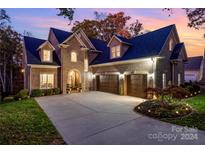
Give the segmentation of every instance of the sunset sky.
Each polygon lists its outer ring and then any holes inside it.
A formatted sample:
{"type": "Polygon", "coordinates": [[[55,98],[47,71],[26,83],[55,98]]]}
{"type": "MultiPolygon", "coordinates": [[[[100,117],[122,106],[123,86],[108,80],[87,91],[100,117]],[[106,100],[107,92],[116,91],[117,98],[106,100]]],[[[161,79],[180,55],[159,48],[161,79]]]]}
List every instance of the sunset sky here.
{"type": "MultiPolygon", "coordinates": [[[[170,18],[167,13],[162,11],[162,9],[95,9],[76,9],[75,11],[74,20],[82,21],[84,19],[94,19],[94,15],[93,12],[95,11],[107,13],[115,13],[121,11],[125,12],[125,14],[133,17],[129,21],[131,24],[136,18],[142,23],[145,30],[153,30],[172,24],[176,24],[177,28],[181,41],[185,43],[188,55],[189,56],[194,56],[203,55],[204,50],[205,46],[205,40],[203,36],[205,32],[205,29],[197,30],[187,27],[187,23],[188,21],[186,16],[184,10],[180,9],[174,9],[173,14],[170,18]]],[[[55,9],[6,9],[11,18],[12,25],[18,32],[23,33],[24,30],[31,32],[34,37],[46,39],[48,35],[48,31],[50,27],[53,27],[69,31],[72,26],[68,26],[67,21],[63,17],[59,17],[56,15],[58,11],[55,9]]]]}

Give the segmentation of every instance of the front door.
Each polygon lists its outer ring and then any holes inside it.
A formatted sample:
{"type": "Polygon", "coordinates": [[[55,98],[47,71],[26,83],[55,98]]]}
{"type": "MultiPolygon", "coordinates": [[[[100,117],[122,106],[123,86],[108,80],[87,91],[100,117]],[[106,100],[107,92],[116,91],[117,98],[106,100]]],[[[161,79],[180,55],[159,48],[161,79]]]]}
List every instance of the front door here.
{"type": "Polygon", "coordinates": [[[78,72],[79,71],[73,70],[69,72],[69,74],[68,78],[69,76],[68,83],[70,86],[70,87],[75,88],[79,86],[80,86],[81,81],[80,77],[80,73],[78,72]]]}

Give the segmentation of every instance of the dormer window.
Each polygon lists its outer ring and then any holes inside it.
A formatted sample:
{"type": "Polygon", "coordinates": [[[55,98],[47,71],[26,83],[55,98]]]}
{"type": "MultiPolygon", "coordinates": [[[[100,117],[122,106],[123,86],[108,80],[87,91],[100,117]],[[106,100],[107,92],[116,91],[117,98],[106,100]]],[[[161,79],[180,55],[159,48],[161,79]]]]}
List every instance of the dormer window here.
{"type": "Polygon", "coordinates": [[[118,46],[111,47],[111,58],[117,58],[121,56],[120,51],[120,45],[116,45],[118,46]]]}
{"type": "Polygon", "coordinates": [[[51,58],[51,51],[49,50],[43,50],[43,61],[47,62],[51,62],[52,61],[51,58]]]}
{"type": "Polygon", "coordinates": [[[77,62],[77,56],[76,52],[71,52],[71,62],[77,62]]]}
{"type": "Polygon", "coordinates": [[[169,42],[169,51],[172,51],[173,49],[173,42],[172,38],[169,42]]]}

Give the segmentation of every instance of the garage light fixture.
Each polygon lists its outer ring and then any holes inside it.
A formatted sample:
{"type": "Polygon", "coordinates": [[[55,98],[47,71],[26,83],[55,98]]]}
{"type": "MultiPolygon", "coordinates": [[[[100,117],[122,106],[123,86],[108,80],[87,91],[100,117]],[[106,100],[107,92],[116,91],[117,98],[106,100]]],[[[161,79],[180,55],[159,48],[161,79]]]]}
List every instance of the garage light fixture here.
{"type": "Polygon", "coordinates": [[[119,78],[122,79],[124,79],[124,74],[119,74],[119,78]]]}
{"type": "Polygon", "coordinates": [[[92,74],[92,79],[95,79],[96,75],[94,74],[92,74]]]}

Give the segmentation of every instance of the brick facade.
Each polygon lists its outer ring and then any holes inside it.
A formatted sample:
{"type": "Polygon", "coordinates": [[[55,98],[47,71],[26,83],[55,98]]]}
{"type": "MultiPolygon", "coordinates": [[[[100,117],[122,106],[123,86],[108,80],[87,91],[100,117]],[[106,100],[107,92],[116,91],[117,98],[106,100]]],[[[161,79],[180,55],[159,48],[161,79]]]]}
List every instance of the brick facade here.
{"type": "MultiPolygon", "coordinates": [[[[173,47],[180,42],[176,29],[173,29],[167,38],[167,39],[158,56],[148,57],[137,59],[132,59],[124,61],[118,61],[110,63],[91,65],[86,64],[86,62],[90,62],[101,53],[94,52],[90,52],[89,49],[93,49],[93,47],[86,36],[82,33],[75,33],[65,41],[60,46],[53,32],[50,30],[49,36],[49,40],[53,45],[56,49],[56,53],[59,58],[61,65],[57,68],[48,68],[44,67],[40,68],[33,68],[27,65],[25,68],[25,86],[30,89],[36,89],[40,88],[40,73],[53,73],[55,77],[55,87],[60,87],[62,91],[65,95],[67,88],[67,83],[68,85],[71,79],[70,71],[75,71],[79,73],[80,78],[79,82],[81,83],[83,91],[96,90],[96,75],[114,74],[119,76],[119,86],[125,96],[127,93],[127,76],[131,74],[143,74],[146,78],[147,84],[146,82],[147,87],[157,87],[162,88],[162,73],[166,74],[166,86],[170,80],[172,84],[178,84],[178,74],[180,74],[180,80],[182,84],[184,80],[184,60],[183,53],[186,52],[184,48],[181,53],[176,61],[171,61],[170,57],[172,53],[169,49],[169,43],[171,39],[173,42],[173,47]],[[77,56],[77,62],[71,62],[71,53],[75,52],[77,56]]],[[[123,43],[114,37],[110,43],[109,42],[109,47],[120,45],[121,52],[121,56],[125,55],[127,50],[130,46],[127,44],[123,43]]],[[[49,48],[49,46],[45,46],[44,48],[49,48]]]]}

